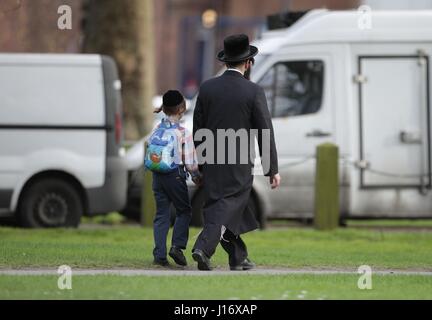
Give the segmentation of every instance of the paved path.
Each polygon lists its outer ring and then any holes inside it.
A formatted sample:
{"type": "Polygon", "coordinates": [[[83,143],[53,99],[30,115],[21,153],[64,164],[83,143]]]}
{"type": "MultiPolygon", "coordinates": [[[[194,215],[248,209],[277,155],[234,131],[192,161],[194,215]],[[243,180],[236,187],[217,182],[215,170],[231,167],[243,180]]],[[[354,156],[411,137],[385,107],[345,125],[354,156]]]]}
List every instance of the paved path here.
{"type": "MultiPolygon", "coordinates": [[[[194,269],[183,270],[181,269],[99,269],[76,269],[72,268],[73,275],[109,275],[132,276],[204,276],[227,275],[282,275],[305,274],[327,275],[336,274],[357,274],[357,270],[347,269],[323,269],[325,270],[311,269],[275,268],[259,268],[249,271],[230,271],[226,269],[216,269],[212,271],[201,271],[194,269]]],[[[57,269],[0,269],[0,275],[57,275],[57,269]]],[[[419,275],[432,276],[432,271],[420,270],[373,270],[373,274],[388,275],[419,275]]]]}

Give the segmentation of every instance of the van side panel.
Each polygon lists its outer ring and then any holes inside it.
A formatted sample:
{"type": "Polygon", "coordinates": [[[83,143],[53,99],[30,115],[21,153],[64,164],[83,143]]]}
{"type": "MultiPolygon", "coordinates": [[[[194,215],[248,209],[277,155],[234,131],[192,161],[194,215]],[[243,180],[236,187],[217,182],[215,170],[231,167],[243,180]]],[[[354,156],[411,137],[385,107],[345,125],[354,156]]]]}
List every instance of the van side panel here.
{"type": "Polygon", "coordinates": [[[432,73],[431,65],[427,71],[418,53],[420,49],[431,60],[432,56],[432,43],[395,43],[353,44],[351,61],[352,77],[360,72],[365,82],[356,83],[351,81],[352,97],[351,157],[353,161],[350,165],[351,199],[349,216],[355,218],[432,218],[432,189],[427,185],[429,181],[425,178],[423,188],[421,184],[421,176],[427,174],[427,166],[408,164],[406,160],[423,157],[426,161],[432,154],[420,153],[423,148],[427,153],[428,141],[431,137],[430,126],[432,120],[428,104],[432,90],[432,85],[425,76],[432,73]],[[405,143],[401,137],[402,131],[422,132],[422,122],[429,125],[428,132],[421,134],[421,142],[405,143]],[[374,123],[367,112],[378,108],[375,117],[382,122],[383,129],[371,128],[374,123]],[[408,85],[396,85],[402,80],[410,76],[409,70],[416,75],[413,81],[421,84],[416,86],[408,85]],[[391,156],[390,152],[394,147],[410,150],[405,156],[391,156]],[[410,115],[424,113],[418,120],[418,124],[412,124],[408,116],[401,116],[405,111],[410,115]],[[370,149],[371,142],[384,141],[381,149],[370,149]],[[381,184],[372,184],[366,177],[373,174],[381,184]],[[368,165],[361,169],[353,164],[360,159],[368,165]],[[388,110],[388,102],[394,108],[388,116],[378,113],[388,110]],[[365,62],[373,61],[376,66],[372,69],[365,68],[365,62]],[[411,68],[404,72],[400,67],[410,62],[411,68]],[[389,161],[383,164],[376,160],[377,156],[389,161]],[[394,62],[393,74],[389,74],[389,68],[394,62]],[[387,90],[380,90],[373,86],[385,86],[387,90]],[[397,103],[405,97],[407,103],[397,103]],[[390,80],[379,80],[387,76],[390,80]],[[419,173],[412,172],[415,168],[419,173]],[[412,181],[418,181],[415,186],[412,181]],[[415,63],[411,63],[414,56],[415,63]],[[407,99],[406,95],[413,95],[407,99]]]}
{"type": "Polygon", "coordinates": [[[107,128],[105,120],[105,109],[103,76],[101,68],[101,59],[96,56],[70,55],[53,55],[9,54],[0,56],[0,94],[1,98],[0,117],[0,189],[2,194],[1,209],[7,208],[15,212],[21,189],[28,180],[37,173],[49,170],[63,171],[74,176],[84,188],[96,188],[104,185],[106,166],[106,144],[107,128]],[[5,203],[12,190],[13,194],[9,204],[5,208],[5,203]]]}
{"type": "Polygon", "coordinates": [[[85,126],[103,126],[105,122],[103,82],[100,65],[73,65],[52,63],[36,64],[27,63],[5,64],[0,64],[0,80],[2,95],[1,99],[0,118],[1,124],[18,125],[28,125],[85,126]]]}
{"type": "Polygon", "coordinates": [[[86,190],[89,206],[89,215],[104,213],[111,211],[120,210],[126,205],[127,191],[127,172],[126,161],[120,154],[123,138],[123,134],[121,126],[122,120],[120,85],[117,68],[113,59],[106,56],[102,56],[102,65],[104,89],[105,102],[106,124],[108,128],[106,138],[106,160],[105,183],[100,187],[94,188],[90,188],[86,190]]]}
{"type": "Polygon", "coordinates": [[[113,59],[107,56],[102,56],[102,65],[104,88],[106,124],[110,129],[107,133],[107,156],[118,156],[118,153],[123,141],[123,129],[119,134],[119,140],[116,142],[116,121],[123,120],[115,117],[122,117],[122,103],[120,90],[121,88],[121,83],[119,79],[116,65],[113,59]]]}

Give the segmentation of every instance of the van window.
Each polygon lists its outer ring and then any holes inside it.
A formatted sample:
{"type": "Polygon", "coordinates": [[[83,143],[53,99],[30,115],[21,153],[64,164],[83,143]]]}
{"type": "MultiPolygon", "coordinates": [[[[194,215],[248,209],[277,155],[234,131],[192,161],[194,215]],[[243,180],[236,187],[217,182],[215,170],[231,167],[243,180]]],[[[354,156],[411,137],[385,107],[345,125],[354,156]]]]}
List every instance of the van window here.
{"type": "Polygon", "coordinates": [[[258,83],[264,90],[266,95],[268,106],[272,117],[288,117],[316,113],[320,108],[322,100],[324,71],[324,65],[323,61],[313,60],[308,61],[290,61],[277,63],[270,68],[258,83]]]}

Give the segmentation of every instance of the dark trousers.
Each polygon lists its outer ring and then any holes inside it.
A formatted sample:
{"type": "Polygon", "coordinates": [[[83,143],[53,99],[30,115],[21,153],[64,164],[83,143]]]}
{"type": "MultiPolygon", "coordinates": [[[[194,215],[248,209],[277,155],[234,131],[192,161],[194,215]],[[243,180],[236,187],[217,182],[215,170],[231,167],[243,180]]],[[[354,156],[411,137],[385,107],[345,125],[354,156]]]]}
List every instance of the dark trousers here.
{"type": "Polygon", "coordinates": [[[193,249],[198,249],[202,251],[210,258],[215,252],[217,245],[220,243],[224,250],[228,253],[230,266],[234,266],[239,264],[245,260],[248,256],[247,247],[239,235],[237,236],[233,234],[230,230],[226,229],[221,239],[221,225],[214,222],[212,217],[204,217],[204,228],[197,239],[193,249]]]}
{"type": "Polygon", "coordinates": [[[186,174],[183,168],[180,167],[177,171],[166,174],[157,173],[153,172],[153,190],[156,202],[156,215],[153,222],[154,232],[154,238],[155,246],[153,252],[155,259],[166,259],[167,253],[166,242],[170,224],[170,207],[172,203],[176,210],[176,217],[173,229],[172,241],[172,245],[181,249],[185,249],[187,244],[189,233],[189,226],[191,218],[191,208],[186,181],[186,174]]]}
{"type": "Polygon", "coordinates": [[[241,238],[240,235],[235,236],[230,230],[226,229],[222,239],[221,239],[220,243],[224,250],[228,253],[229,257],[229,265],[234,266],[238,265],[245,260],[248,256],[247,248],[246,245],[241,238]]]}

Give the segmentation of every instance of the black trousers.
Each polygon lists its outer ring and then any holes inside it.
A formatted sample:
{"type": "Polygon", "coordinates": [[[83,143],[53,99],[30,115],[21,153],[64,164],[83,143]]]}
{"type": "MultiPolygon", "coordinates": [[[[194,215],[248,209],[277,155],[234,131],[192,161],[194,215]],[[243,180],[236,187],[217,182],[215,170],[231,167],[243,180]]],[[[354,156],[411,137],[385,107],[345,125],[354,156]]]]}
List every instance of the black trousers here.
{"type": "Polygon", "coordinates": [[[230,230],[226,229],[222,239],[221,239],[220,243],[224,250],[228,253],[229,257],[229,265],[234,266],[238,265],[245,260],[248,256],[247,248],[246,245],[239,235],[235,236],[230,230]]]}
{"type": "Polygon", "coordinates": [[[238,265],[245,260],[248,256],[247,248],[245,244],[239,235],[237,236],[233,234],[230,230],[226,229],[223,235],[223,238],[221,238],[221,225],[211,224],[207,224],[203,231],[199,235],[195,244],[193,250],[198,249],[202,251],[210,258],[215,252],[217,245],[220,243],[223,249],[228,253],[229,259],[229,265],[232,266],[238,265]]]}

